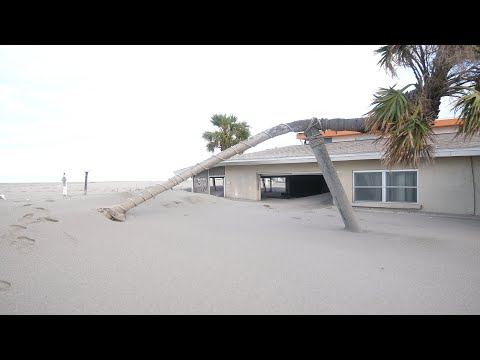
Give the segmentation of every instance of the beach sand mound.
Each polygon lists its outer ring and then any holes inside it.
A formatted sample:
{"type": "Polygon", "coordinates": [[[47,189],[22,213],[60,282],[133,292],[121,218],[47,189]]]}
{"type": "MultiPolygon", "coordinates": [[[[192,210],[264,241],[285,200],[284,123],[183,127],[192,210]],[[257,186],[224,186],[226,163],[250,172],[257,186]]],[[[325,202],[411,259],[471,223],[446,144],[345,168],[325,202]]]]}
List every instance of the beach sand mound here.
{"type": "Polygon", "coordinates": [[[129,211],[125,222],[110,221],[95,210],[120,203],[142,186],[136,183],[102,183],[92,185],[88,196],[83,196],[82,186],[72,187],[70,199],[63,199],[58,185],[0,185],[0,192],[8,196],[9,201],[0,201],[0,314],[480,314],[480,242],[478,237],[480,221],[476,218],[431,216],[379,210],[354,210],[363,230],[360,234],[345,231],[341,217],[327,194],[295,199],[271,199],[264,201],[240,201],[176,190],[167,191],[129,211]]]}

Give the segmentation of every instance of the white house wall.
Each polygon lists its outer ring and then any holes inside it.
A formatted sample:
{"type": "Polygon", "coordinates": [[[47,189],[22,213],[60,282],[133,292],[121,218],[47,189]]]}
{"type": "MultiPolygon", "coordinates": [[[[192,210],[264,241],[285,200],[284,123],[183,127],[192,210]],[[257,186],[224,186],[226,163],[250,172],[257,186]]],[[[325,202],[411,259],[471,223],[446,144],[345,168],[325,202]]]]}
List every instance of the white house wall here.
{"type": "MultiPolygon", "coordinates": [[[[480,215],[480,157],[451,157],[449,158],[437,158],[434,165],[420,166],[418,170],[418,200],[421,207],[421,211],[454,214],[480,215]],[[474,191],[474,182],[476,186],[474,191]]],[[[225,171],[226,176],[225,191],[225,197],[253,200],[260,200],[260,184],[258,174],[277,173],[276,174],[306,172],[316,173],[320,171],[318,163],[310,163],[282,164],[260,165],[242,165],[226,166],[225,171]]],[[[333,162],[350,201],[352,201],[352,170],[381,170],[386,168],[381,165],[380,160],[359,160],[355,161],[345,161],[333,162]]],[[[395,167],[392,169],[402,169],[405,167],[395,167]]]]}
{"type": "Polygon", "coordinates": [[[261,185],[257,174],[273,173],[277,174],[281,173],[302,172],[314,172],[319,173],[319,168],[317,163],[297,163],[295,164],[281,164],[259,165],[225,166],[225,196],[228,198],[235,198],[251,200],[260,200],[261,198],[260,187],[261,185]]]}
{"type": "Polygon", "coordinates": [[[474,178],[475,188],[475,195],[474,199],[475,203],[475,215],[480,215],[480,157],[471,157],[471,158],[473,165],[474,178]]]}

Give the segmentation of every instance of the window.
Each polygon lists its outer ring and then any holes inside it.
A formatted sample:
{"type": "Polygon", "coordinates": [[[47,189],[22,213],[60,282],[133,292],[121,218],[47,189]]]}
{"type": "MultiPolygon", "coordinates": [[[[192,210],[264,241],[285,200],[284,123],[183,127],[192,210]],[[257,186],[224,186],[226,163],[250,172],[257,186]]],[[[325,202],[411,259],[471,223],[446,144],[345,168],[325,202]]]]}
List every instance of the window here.
{"type": "Polygon", "coordinates": [[[416,203],[418,190],[417,185],[417,170],[403,170],[401,171],[363,171],[353,172],[353,195],[354,201],[391,202],[403,202],[416,203]]]}

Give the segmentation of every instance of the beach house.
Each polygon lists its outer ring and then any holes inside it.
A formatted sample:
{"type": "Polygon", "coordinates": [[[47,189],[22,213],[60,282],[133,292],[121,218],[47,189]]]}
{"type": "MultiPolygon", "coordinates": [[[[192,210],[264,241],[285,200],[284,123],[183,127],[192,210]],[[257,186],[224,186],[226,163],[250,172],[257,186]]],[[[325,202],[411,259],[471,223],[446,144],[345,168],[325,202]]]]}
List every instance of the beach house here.
{"type": "MultiPolygon", "coordinates": [[[[480,136],[475,136],[469,140],[455,138],[457,119],[436,120],[433,127],[436,137],[436,146],[435,161],[430,164],[423,163],[416,168],[399,166],[389,169],[382,164],[382,140],[375,142],[376,136],[369,134],[327,131],[323,134],[329,154],[348,197],[354,207],[371,207],[391,208],[450,214],[480,215],[480,136]]],[[[297,138],[301,144],[259,151],[240,154],[222,162],[215,167],[194,177],[192,191],[237,199],[258,200],[274,195],[280,198],[287,198],[313,195],[329,192],[328,188],[315,157],[303,134],[296,134],[297,138]],[[213,178],[218,180],[214,191],[211,185],[213,178]]]]}

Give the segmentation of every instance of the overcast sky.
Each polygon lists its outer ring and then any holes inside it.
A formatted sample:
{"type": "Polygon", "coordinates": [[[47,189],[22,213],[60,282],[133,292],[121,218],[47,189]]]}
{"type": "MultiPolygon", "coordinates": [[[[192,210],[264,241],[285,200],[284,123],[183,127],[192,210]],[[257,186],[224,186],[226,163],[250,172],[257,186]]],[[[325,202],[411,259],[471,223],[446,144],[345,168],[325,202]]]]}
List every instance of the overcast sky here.
{"type": "MultiPolygon", "coordinates": [[[[232,114],[251,125],[252,135],[281,123],[314,117],[332,118],[337,117],[351,118],[363,116],[370,108],[374,92],[380,87],[407,84],[414,79],[408,72],[399,72],[400,79],[393,79],[377,66],[379,58],[372,52],[380,46],[358,46],[0,46],[0,182],[40,182],[59,181],[65,171],[69,181],[83,181],[85,170],[89,170],[89,181],[165,180],[173,175],[173,171],[195,164],[212,156],[205,150],[205,142],[201,137],[203,131],[214,130],[210,123],[211,115],[218,113],[232,114]]],[[[290,133],[267,141],[248,151],[299,144],[294,134],[290,133]]],[[[453,115],[445,103],[439,117],[447,118],[453,115]]]]}

